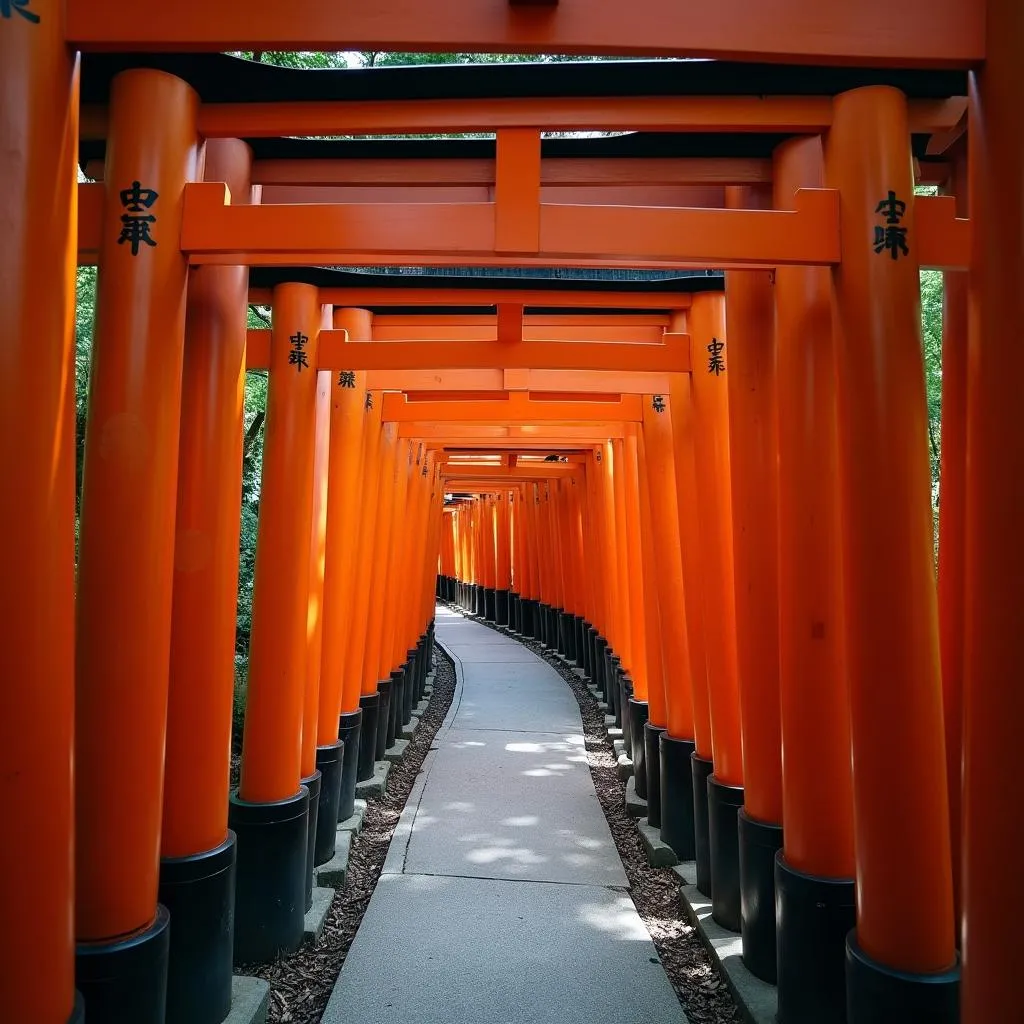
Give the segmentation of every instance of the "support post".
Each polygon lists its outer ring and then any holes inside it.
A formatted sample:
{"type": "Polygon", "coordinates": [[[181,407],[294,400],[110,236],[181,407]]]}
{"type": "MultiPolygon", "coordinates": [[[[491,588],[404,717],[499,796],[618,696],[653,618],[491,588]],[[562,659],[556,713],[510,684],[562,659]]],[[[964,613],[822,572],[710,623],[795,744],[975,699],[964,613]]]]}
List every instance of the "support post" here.
{"type": "Polygon", "coordinates": [[[91,1022],[163,1022],[169,935],[167,911],[157,901],[168,690],[187,262],[178,245],[185,185],[198,175],[197,96],[183,80],[146,68],[122,72],[112,82],[105,180],[106,197],[82,490],[76,634],[76,892],[77,974],[91,1022]]]}
{"type": "MultiPolygon", "coordinates": [[[[778,1024],[846,1024],[845,939],[855,922],[852,782],[848,691],[843,650],[841,520],[836,429],[836,373],[829,272],[826,268],[777,268],[775,291],[775,324],[777,343],[779,517],[779,672],[783,766],[784,849],[776,859],[778,1024]]],[[[774,164],[775,205],[783,208],[798,187],[821,187],[824,170],[821,137],[789,140],[776,149],[774,164]]]]}
{"type": "MultiPolygon", "coordinates": [[[[167,731],[159,897],[172,916],[167,999],[167,1024],[220,1024],[230,1010],[231,998],[235,879],[235,835],[227,829],[237,603],[247,318],[248,267],[195,267],[188,284],[182,392],[167,731]]],[[[215,139],[205,145],[205,179],[227,183],[234,203],[250,202],[251,150],[241,140],[215,139]]]]}
{"type": "Polygon", "coordinates": [[[74,986],[74,695],[75,327],[79,60],[65,43],[63,5],[54,5],[34,20],[15,14],[0,23],[0,95],[4,96],[0,130],[0,222],[3,226],[0,265],[0,473],[6,485],[0,504],[0,603],[3,612],[0,676],[6,682],[0,708],[0,820],[9,839],[0,845],[0,1003],[11,1020],[56,1024],[80,1024],[84,1014],[74,986]]]}
{"type": "Polygon", "coordinates": [[[273,322],[253,600],[251,650],[240,786],[231,799],[229,819],[238,837],[235,963],[263,962],[297,949],[303,939],[309,791],[300,784],[307,642],[307,616],[317,396],[317,358],[322,314],[316,287],[284,282],[273,289],[273,322]]]}
{"type": "Polygon", "coordinates": [[[1008,907],[1016,900],[1019,852],[1024,846],[1024,820],[1014,802],[1005,800],[1008,773],[1013,773],[1024,717],[1024,689],[1018,683],[1020,637],[1024,631],[1024,551],[1019,544],[1024,464],[1024,433],[1019,429],[1020,382],[1024,361],[1018,330],[1024,319],[1024,256],[1021,245],[1021,225],[1024,221],[1024,147],[1020,127],[1022,93],[1021,64],[1024,53],[1024,9],[1010,0],[987,0],[986,65],[970,81],[970,208],[973,224],[971,292],[972,321],[968,348],[966,563],[965,679],[965,718],[963,871],[963,1024],[983,1024],[1019,1005],[1019,954],[1015,942],[1007,941],[1008,907]]]}
{"type": "Polygon", "coordinates": [[[837,333],[839,466],[843,514],[843,565],[846,632],[845,656],[849,669],[857,874],[857,927],[848,940],[847,1011],[851,1024],[923,1017],[942,1022],[957,1019],[959,976],[954,944],[949,830],[928,456],[927,417],[921,344],[918,246],[915,231],[912,161],[905,95],[890,86],[874,86],[843,93],[833,103],[833,123],[825,142],[825,184],[841,190],[842,263],[832,271],[837,333]]]}

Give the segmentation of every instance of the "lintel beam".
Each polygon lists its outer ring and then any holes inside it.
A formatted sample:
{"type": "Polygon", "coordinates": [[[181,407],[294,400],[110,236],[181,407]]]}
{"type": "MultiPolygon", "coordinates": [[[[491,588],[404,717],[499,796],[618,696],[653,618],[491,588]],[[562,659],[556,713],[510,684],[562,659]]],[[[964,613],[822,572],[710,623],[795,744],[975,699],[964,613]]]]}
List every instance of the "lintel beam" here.
{"type": "Polygon", "coordinates": [[[581,425],[591,423],[640,422],[643,416],[641,398],[634,395],[623,395],[616,401],[557,401],[535,400],[527,393],[511,393],[506,400],[424,401],[409,401],[403,394],[387,393],[383,396],[382,419],[386,422],[464,423],[469,424],[511,426],[535,426],[541,424],[581,425]]]}
{"type": "Polygon", "coordinates": [[[429,52],[487,52],[681,56],[807,63],[950,67],[975,66],[984,59],[984,5],[970,0],[861,0],[857,3],[822,3],[818,0],[778,0],[770,5],[731,0],[680,7],[679,0],[647,0],[640,4],[564,0],[552,11],[510,6],[500,0],[443,0],[426,6],[413,0],[375,0],[373,4],[303,2],[254,6],[249,0],[177,0],[176,4],[153,5],[142,18],[131,0],[66,0],[65,37],[73,49],[118,51],[351,50],[429,52]]]}

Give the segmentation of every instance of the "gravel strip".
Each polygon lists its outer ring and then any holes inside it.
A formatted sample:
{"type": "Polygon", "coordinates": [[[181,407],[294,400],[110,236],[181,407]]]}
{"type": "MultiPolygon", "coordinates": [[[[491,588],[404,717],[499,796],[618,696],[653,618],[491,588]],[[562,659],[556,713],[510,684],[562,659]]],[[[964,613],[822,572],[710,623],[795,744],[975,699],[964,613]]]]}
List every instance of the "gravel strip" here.
{"type": "Polygon", "coordinates": [[[474,616],[465,616],[520,642],[550,665],[567,683],[577,700],[583,721],[585,744],[594,785],[630,884],[630,895],[651,936],[667,975],[691,1024],[734,1024],[744,1019],[716,965],[682,911],[679,877],[669,869],[652,867],[648,864],[635,821],[627,815],[625,805],[625,783],[618,777],[616,760],[604,721],[605,714],[585,683],[562,659],[535,640],[520,637],[474,616]]]}
{"type": "Polygon", "coordinates": [[[271,984],[270,1006],[267,1019],[270,1024],[319,1024],[322,1015],[381,872],[390,842],[426,754],[450,707],[455,689],[455,674],[452,664],[438,647],[436,672],[432,694],[420,725],[401,762],[392,766],[383,797],[369,800],[362,830],[352,843],[346,886],[335,894],[321,940],[315,947],[305,946],[295,953],[274,963],[235,972],[261,977],[271,984]]]}

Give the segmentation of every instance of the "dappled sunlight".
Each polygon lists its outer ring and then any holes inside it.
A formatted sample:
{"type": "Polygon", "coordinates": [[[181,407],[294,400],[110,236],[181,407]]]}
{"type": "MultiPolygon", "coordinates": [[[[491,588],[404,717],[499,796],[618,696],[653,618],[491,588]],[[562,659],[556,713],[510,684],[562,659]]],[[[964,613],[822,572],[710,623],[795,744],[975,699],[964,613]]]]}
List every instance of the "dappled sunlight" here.
{"type": "Polygon", "coordinates": [[[520,817],[513,817],[504,819],[501,824],[508,827],[529,827],[539,824],[539,819],[535,816],[522,816],[520,817]]]}
{"type": "Polygon", "coordinates": [[[582,905],[579,910],[579,920],[587,926],[625,941],[650,941],[650,937],[630,898],[623,895],[610,906],[595,903],[582,905]]]}

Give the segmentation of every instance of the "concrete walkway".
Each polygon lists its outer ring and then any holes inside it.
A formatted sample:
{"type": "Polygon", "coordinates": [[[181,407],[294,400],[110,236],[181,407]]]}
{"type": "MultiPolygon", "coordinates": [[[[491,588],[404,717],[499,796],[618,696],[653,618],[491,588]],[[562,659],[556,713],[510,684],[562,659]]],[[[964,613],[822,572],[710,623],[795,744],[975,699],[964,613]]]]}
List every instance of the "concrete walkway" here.
{"type": "Polygon", "coordinates": [[[323,1017],[324,1024],[504,1024],[542,1022],[565,1024],[683,1024],[685,1017],[626,889],[628,884],[589,775],[577,702],[561,677],[522,645],[441,607],[437,613],[437,638],[455,658],[458,683],[451,709],[428,754],[391,845],[382,874],[323,1017]]]}

